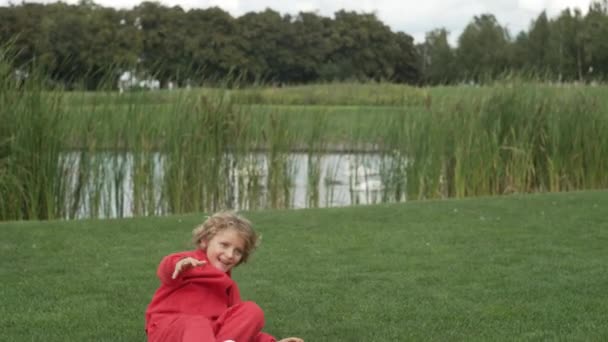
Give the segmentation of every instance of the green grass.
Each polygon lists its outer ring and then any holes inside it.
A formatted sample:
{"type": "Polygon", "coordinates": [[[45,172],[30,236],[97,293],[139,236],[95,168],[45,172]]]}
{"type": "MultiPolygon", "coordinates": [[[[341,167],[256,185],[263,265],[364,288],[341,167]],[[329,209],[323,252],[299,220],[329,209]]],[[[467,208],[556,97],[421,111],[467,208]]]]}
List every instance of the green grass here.
{"type": "MultiPolygon", "coordinates": [[[[509,341],[526,340],[602,341],[608,339],[605,315],[608,310],[608,253],[607,191],[595,191],[437,201],[423,201],[389,205],[313,210],[281,211],[277,210],[246,213],[263,235],[263,243],[251,262],[235,271],[244,298],[257,301],[265,310],[267,321],[266,331],[278,336],[296,335],[311,341],[509,341]]],[[[143,313],[158,283],[154,270],[163,255],[186,248],[191,228],[204,217],[195,215],[135,219],[29,222],[9,222],[0,224],[0,303],[0,330],[5,341],[144,341],[143,313]]]]}

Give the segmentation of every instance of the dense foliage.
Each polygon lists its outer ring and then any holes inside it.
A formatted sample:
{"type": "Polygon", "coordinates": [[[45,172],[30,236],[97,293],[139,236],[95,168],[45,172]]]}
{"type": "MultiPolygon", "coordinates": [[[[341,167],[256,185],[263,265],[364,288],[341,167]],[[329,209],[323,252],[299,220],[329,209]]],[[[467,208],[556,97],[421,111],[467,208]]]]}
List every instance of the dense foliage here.
{"type": "Polygon", "coordinates": [[[165,83],[171,81],[180,84],[231,78],[252,82],[301,83],[336,80],[385,80],[414,83],[419,79],[415,46],[412,37],[400,32],[394,33],[373,14],[359,14],[354,12],[340,11],[331,19],[312,13],[301,13],[295,16],[282,15],[270,9],[258,13],[250,12],[236,19],[218,7],[185,11],[179,7],[168,7],[152,2],[144,2],[130,10],[120,10],[102,7],[87,0],[75,6],[63,3],[43,4],[28,3],[7,7],[0,7],[0,46],[9,41],[20,52],[14,63],[18,68],[33,61],[56,81],[68,84],[87,79],[89,89],[105,83],[108,68],[115,70],[109,84],[114,85],[120,71],[129,70],[150,74],[165,83]]]}
{"type": "Polygon", "coordinates": [[[130,10],[107,8],[86,0],[76,5],[61,3],[46,4],[26,3],[0,8],[0,46],[11,45],[20,53],[14,61],[15,67],[25,70],[33,64],[45,70],[52,81],[69,86],[85,86],[90,89],[105,85],[115,86],[120,73],[127,70],[159,79],[164,87],[170,82],[177,85],[200,84],[204,81],[231,80],[285,84],[354,80],[379,80],[403,83],[443,84],[486,80],[513,73],[537,79],[560,81],[579,81],[604,80],[608,74],[608,43],[604,37],[608,34],[607,0],[595,1],[584,16],[580,10],[565,9],[556,18],[548,18],[544,11],[531,23],[528,32],[520,32],[515,37],[490,14],[475,16],[457,39],[457,48],[449,44],[449,33],[444,27],[428,32],[424,42],[416,45],[409,34],[393,31],[373,14],[339,11],[331,19],[311,12],[301,12],[296,15],[283,15],[271,9],[256,13],[251,12],[236,18],[219,8],[183,10],[180,6],[167,7],[155,2],[144,2],[130,10]]]}
{"type": "Polygon", "coordinates": [[[522,31],[513,39],[505,25],[501,26],[493,15],[485,14],[473,18],[458,38],[458,48],[452,48],[448,43],[450,34],[444,28],[427,33],[424,44],[417,45],[420,56],[420,66],[423,82],[432,84],[451,83],[463,81],[480,81],[497,77],[506,73],[515,73],[536,79],[555,81],[604,81],[608,75],[608,42],[605,38],[608,34],[608,0],[593,1],[585,16],[580,10],[565,9],[557,17],[549,19],[544,11],[531,23],[528,32],[522,31]]]}

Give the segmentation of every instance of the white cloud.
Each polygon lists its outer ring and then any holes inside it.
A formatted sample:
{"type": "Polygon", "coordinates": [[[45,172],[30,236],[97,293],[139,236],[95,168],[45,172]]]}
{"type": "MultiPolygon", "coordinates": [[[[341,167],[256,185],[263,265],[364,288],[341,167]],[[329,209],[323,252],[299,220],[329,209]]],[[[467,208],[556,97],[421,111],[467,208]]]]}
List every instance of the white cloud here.
{"type": "Polygon", "coordinates": [[[524,10],[536,13],[540,13],[543,10],[547,8],[547,2],[549,1],[543,0],[519,0],[518,3],[519,7],[523,9],[524,10]]]}

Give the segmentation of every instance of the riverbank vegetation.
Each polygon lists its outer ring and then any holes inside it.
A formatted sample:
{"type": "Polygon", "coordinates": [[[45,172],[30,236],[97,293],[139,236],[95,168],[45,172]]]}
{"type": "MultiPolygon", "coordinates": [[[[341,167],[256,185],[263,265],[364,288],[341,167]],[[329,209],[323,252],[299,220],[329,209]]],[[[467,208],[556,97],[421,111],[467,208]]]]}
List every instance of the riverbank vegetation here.
{"type": "MultiPolygon", "coordinates": [[[[48,90],[35,76],[25,81],[14,80],[5,73],[0,93],[1,147],[0,188],[2,192],[1,219],[33,219],[123,216],[126,205],[131,215],[154,215],[226,208],[290,207],[293,194],[293,151],[302,151],[308,155],[310,185],[307,189],[311,204],[318,203],[318,184],[332,181],[331,176],[321,173],[319,156],[328,151],[371,152],[381,160],[376,167],[382,186],[378,201],[390,201],[606,188],[608,184],[608,102],[604,96],[606,86],[593,86],[537,83],[508,80],[481,87],[466,86],[422,88],[390,84],[326,84],[296,87],[216,88],[147,92],[66,92],[61,89],[48,90]],[[125,183],[131,191],[125,194],[125,183]]],[[[363,153],[354,166],[370,164],[363,153]]],[[[352,187],[357,184],[364,175],[354,175],[352,187]]]]}

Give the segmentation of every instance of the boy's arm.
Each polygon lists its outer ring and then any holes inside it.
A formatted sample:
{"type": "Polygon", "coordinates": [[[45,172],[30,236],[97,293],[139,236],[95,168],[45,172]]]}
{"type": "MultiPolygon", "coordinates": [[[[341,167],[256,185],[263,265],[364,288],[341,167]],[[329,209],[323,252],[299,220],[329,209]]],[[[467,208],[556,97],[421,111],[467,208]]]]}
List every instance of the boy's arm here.
{"type": "Polygon", "coordinates": [[[181,253],[177,253],[166,256],[162,259],[157,270],[157,275],[161,281],[163,283],[168,285],[177,283],[186,270],[189,268],[197,266],[201,266],[205,264],[205,262],[192,258],[192,253],[188,252],[183,252],[181,253]],[[178,266],[179,261],[182,263],[178,266]],[[183,259],[190,259],[187,261],[183,259]]]}

